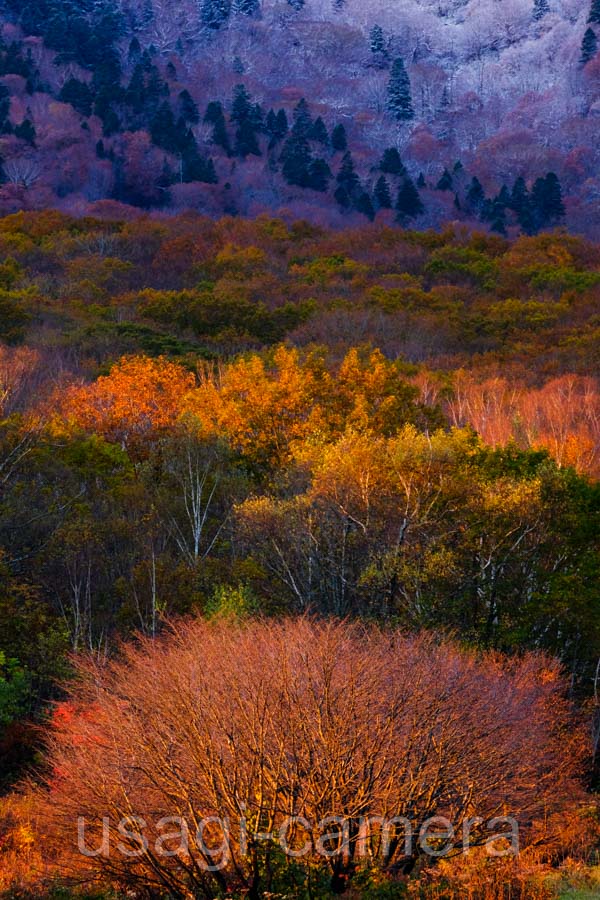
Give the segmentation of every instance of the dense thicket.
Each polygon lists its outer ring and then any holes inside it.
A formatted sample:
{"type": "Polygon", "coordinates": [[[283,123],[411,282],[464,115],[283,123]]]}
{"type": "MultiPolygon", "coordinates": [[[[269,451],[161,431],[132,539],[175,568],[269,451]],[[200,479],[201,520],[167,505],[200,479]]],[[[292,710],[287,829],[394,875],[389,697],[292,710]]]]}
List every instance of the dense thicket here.
{"type": "Polygon", "coordinates": [[[57,710],[50,746],[47,790],[36,793],[43,829],[60,862],[63,876],[91,885],[101,879],[123,890],[211,898],[220,893],[258,898],[286,888],[294,897],[331,896],[368,877],[413,869],[427,855],[420,834],[438,831],[429,844],[440,854],[440,822],[431,817],[444,815],[455,831],[441,846],[448,854],[463,847],[465,828],[472,849],[511,829],[504,819],[494,827],[494,816],[509,816],[519,823],[522,853],[551,846],[582,798],[578,782],[584,745],[572,720],[555,664],[539,656],[526,656],[513,665],[492,654],[480,658],[444,643],[343,623],[323,624],[302,620],[244,625],[227,621],[178,625],[172,638],[127,649],[123,660],[108,666],[87,665],[70,700],[57,710]],[[81,821],[79,844],[94,855],[80,854],[74,824],[81,821]]]}

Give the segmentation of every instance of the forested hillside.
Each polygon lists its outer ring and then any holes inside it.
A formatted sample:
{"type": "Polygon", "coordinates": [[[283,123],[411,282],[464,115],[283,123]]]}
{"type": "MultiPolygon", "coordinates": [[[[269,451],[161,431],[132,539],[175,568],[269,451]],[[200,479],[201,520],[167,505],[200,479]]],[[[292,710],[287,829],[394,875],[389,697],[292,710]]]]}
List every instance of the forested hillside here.
{"type": "MultiPolygon", "coordinates": [[[[246,687],[282,679],[297,700],[268,692],[268,713],[316,720],[312,705],[333,660],[332,678],[354,678],[357,694],[333,704],[326,726],[361,753],[373,725],[373,673],[363,661],[378,659],[396,741],[409,755],[431,726],[455,761],[440,770],[438,744],[423,744],[422,794],[434,777],[440,794],[414,803],[382,786],[371,796],[420,818],[444,808],[468,810],[474,791],[487,815],[513,804],[532,861],[528,870],[489,869],[519,897],[557,897],[543,878],[563,878],[565,859],[589,860],[596,838],[593,797],[583,792],[598,782],[597,660],[600,655],[598,604],[600,501],[599,325],[600,247],[558,231],[514,240],[459,228],[418,233],[376,224],[342,233],[272,218],[147,217],[124,221],[43,213],[19,213],[0,221],[0,328],[0,774],[5,792],[34,765],[35,794],[4,801],[0,885],[10,895],[66,873],[125,889],[155,884],[156,869],[146,860],[134,869],[72,854],[72,819],[78,804],[98,820],[101,803],[117,804],[122,750],[106,756],[117,727],[129,749],[156,764],[163,740],[177,748],[192,716],[186,679],[172,682],[172,652],[193,680],[201,647],[210,699],[223,677],[229,686],[217,704],[235,724],[238,749],[250,741],[246,687]],[[296,667],[310,645],[317,694],[289,682],[283,660],[296,667]],[[169,645],[160,642],[180,616],[201,615],[203,623],[178,625],[169,645]],[[406,664],[416,678],[385,682],[384,673],[406,664]],[[49,769],[38,754],[51,731],[49,769]],[[502,792],[491,771],[505,764],[502,792]],[[76,666],[76,687],[64,692],[76,666]],[[345,625],[316,625],[334,617],[345,625]]],[[[412,869],[425,896],[461,897],[461,866],[428,869],[418,853],[375,874],[403,894],[412,869]]],[[[221,886],[244,894],[249,884],[287,884],[304,870],[281,872],[268,854],[226,876],[221,886]]],[[[301,749],[325,767],[342,765],[319,731],[303,734],[301,749]]],[[[323,799],[297,758],[298,795],[313,811],[338,802],[335,792],[323,799]]],[[[215,760],[227,759],[228,733],[211,730],[203,717],[189,740],[208,741],[215,760]]],[[[169,885],[197,884],[208,897],[218,883],[168,863],[169,885]]],[[[330,885],[318,860],[319,898],[355,879],[354,866],[334,868],[330,885]]],[[[165,802],[135,776],[129,801],[145,812],[165,802]]],[[[478,857],[468,863],[475,897],[492,897],[478,857]]],[[[205,781],[191,755],[186,762],[185,790],[205,781]]],[[[250,808],[254,789],[241,748],[231,764],[248,783],[250,808]]],[[[170,798],[180,765],[170,756],[163,789],[170,798]]],[[[212,803],[238,803],[222,784],[212,803]]],[[[396,757],[372,746],[386,765],[396,757]]],[[[269,772],[274,764],[273,746],[263,760],[269,772]]]]}
{"type": "Polygon", "coordinates": [[[194,209],[209,215],[275,213],[340,226],[372,219],[429,227],[456,220],[503,233],[535,233],[562,222],[591,237],[598,235],[598,124],[600,89],[597,42],[600,14],[596,0],[508,0],[490,3],[354,0],[5,0],[1,7],[0,96],[1,212],[57,206],[80,215],[106,199],[139,208],[194,209]]]}

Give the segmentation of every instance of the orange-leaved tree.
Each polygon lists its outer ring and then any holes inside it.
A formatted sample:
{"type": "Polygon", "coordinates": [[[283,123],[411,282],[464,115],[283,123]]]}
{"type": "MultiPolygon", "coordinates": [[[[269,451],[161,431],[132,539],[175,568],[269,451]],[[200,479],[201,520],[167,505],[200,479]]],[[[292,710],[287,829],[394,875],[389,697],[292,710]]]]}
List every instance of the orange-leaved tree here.
{"type": "Polygon", "coordinates": [[[115,364],[107,376],[102,376],[91,384],[71,387],[58,400],[58,406],[62,416],[84,430],[99,434],[111,441],[117,442],[128,448],[176,424],[181,412],[185,396],[195,386],[195,375],[183,367],[163,358],[125,357],[115,364]]]}

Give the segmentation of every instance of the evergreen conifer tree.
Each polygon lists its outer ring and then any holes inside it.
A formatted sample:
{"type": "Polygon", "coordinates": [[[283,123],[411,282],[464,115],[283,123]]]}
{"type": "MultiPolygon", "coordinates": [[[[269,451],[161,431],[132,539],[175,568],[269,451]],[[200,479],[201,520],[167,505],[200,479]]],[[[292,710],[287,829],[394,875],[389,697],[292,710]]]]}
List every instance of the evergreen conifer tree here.
{"type": "Polygon", "coordinates": [[[325,146],[329,146],[329,136],[325,125],[322,118],[319,116],[313,123],[309,131],[308,136],[309,140],[319,143],[325,146]]]}
{"type": "Polygon", "coordinates": [[[448,191],[453,190],[453,180],[451,175],[447,169],[445,169],[437,184],[435,189],[442,191],[448,191]]]}
{"type": "Polygon", "coordinates": [[[293,111],[293,133],[307,139],[313,126],[313,122],[307,102],[303,97],[293,111]]]}
{"type": "Polygon", "coordinates": [[[308,171],[308,187],[316,191],[323,192],[327,191],[332,174],[329,166],[325,160],[318,158],[310,163],[308,171]]]}
{"type": "Polygon", "coordinates": [[[384,32],[380,25],[376,24],[372,27],[369,37],[371,52],[375,55],[383,55],[387,53],[384,32]]]}
{"type": "Polygon", "coordinates": [[[541,228],[558,222],[565,214],[560,183],[555,173],[551,172],[544,178],[538,178],[533,186],[530,199],[533,222],[536,228],[541,228]]]}
{"type": "Polygon", "coordinates": [[[388,183],[384,175],[381,175],[375,186],[374,195],[375,203],[379,209],[390,209],[392,206],[392,202],[390,190],[388,183]]]}
{"type": "Polygon", "coordinates": [[[355,201],[355,206],[356,210],[366,216],[371,221],[373,221],[375,217],[375,209],[369,193],[365,191],[361,191],[355,201]]]}
{"type": "Polygon", "coordinates": [[[597,37],[594,31],[591,27],[588,27],[585,33],[582,41],[581,50],[580,63],[584,66],[592,59],[596,56],[598,49],[597,37]]]}
{"type": "Polygon", "coordinates": [[[353,197],[360,185],[359,177],[356,173],[353,159],[351,154],[348,150],[344,155],[336,180],[338,185],[344,189],[350,198],[353,197]]]}
{"type": "Polygon", "coordinates": [[[522,175],[515,180],[510,197],[509,209],[510,207],[517,215],[525,205],[529,203],[529,193],[522,175]]]}
{"type": "Polygon", "coordinates": [[[289,125],[287,115],[285,109],[281,108],[278,112],[276,118],[277,130],[277,134],[282,137],[286,136],[289,130],[289,125]]]}
{"type": "Polygon", "coordinates": [[[70,104],[82,116],[88,117],[92,114],[93,97],[92,93],[87,83],[72,77],[65,82],[60,92],[59,98],[62,102],[70,104]]]}
{"type": "Polygon", "coordinates": [[[231,111],[231,121],[238,125],[250,119],[252,114],[252,107],[250,95],[243,84],[239,84],[234,87],[231,111]]]}
{"type": "Polygon", "coordinates": [[[313,161],[311,156],[309,144],[305,137],[292,131],[284,146],[280,157],[282,164],[282,174],[288,184],[304,187],[310,187],[310,168],[313,161]]]}
{"type": "Polygon", "coordinates": [[[178,128],[171,108],[167,102],[163,102],[157,111],[150,124],[150,132],[153,143],[158,146],[169,152],[176,153],[181,149],[181,140],[178,128]]]}
{"type": "Polygon", "coordinates": [[[288,126],[287,116],[285,110],[281,109],[277,114],[272,108],[267,115],[265,129],[270,138],[269,145],[269,149],[273,149],[287,134],[289,129],[288,126]]]}
{"type": "Polygon", "coordinates": [[[600,24],[600,0],[592,0],[591,5],[588,21],[589,24],[600,24]]]}
{"type": "Polygon", "coordinates": [[[467,190],[466,197],[467,203],[471,210],[479,214],[481,211],[485,202],[485,193],[481,184],[478,178],[474,176],[467,190]]]}
{"type": "Polygon", "coordinates": [[[405,68],[402,58],[398,57],[394,62],[392,69],[388,86],[388,108],[396,120],[401,121],[408,121],[414,118],[414,111],[412,103],[410,80],[405,68]]]}
{"type": "Polygon", "coordinates": [[[188,90],[185,89],[180,92],[178,98],[181,116],[185,123],[195,125],[199,123],[200,119],[198,108],[196,104],[188,90]]]}
{"type": "Polygon", "coordinates": [[[234,151],[236,156],[245,158],[249,155],[261,156],[261,152],[256,135],[256,130],[250,118],[241,122],[236,130],[234,151]]]}
{"type": "Polygon", "coordinates": [[[403,164],[399,153],[397,149],[393,147],[385,150],[379,168],[383,173],[400,176],[405,174],[405,168],[403,164]]]}
{"type": "Polygon", "coordinates": [[[340,123],[334,127],[331,136],[331,145],[334,152],[345,152],[347,149],[347,140],[346,131],[344,125],[340,123]]]}
{"type": "Polygon", "coordinates": [[[223,148],[229,156],[231,152],[231,147],[224,113],[222,105],[219,101],[211,101],[208,105],[204,118],[205,123],[212,124],[213,128],[211,139],[212,143],[223,148]]]}
{"type": "Polygon", "coordinates": [[[399,191],[396,207],[398,214],[398,221],[402,222],[407,219],[416,217],[424,212],[424,207],[415,184],[410,177],[406,177],[402,186],[399,191]]]}

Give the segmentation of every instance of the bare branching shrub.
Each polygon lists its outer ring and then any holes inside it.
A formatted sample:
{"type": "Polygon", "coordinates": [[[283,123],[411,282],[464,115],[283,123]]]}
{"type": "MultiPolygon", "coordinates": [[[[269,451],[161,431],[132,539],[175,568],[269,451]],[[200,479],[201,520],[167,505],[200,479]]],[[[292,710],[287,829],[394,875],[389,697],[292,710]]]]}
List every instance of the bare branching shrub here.
{"type": "Polygon", "coordinates": [[[177,625],[169,638],[125,647],[121,659],[102,666],[92,662],[84,666],[69,703],[57,708],[50,746],[50,771],[44,789],[36,789],[44,841],[60,855],[62,871],[88,885],[100,880],[131,889],[168,891],[172,897],[213,896],[220,891],[242,890],[253,898],[272,888],[273,873],[282,860],[281,834],[289,849],[307,848],[304,857],[284,859],[285,866],[316,866],[329,873],[333,889],[342,889],[360,866],[408,873],[424,854],[418,841],[408,848],[398,827],[385,834],[376,822],[365,832],[365,817],[405,817],[416,834],[430,817],[444,815],[455,827],[454,837],[445,839],[449,855],[462,851],[464,821],[478,817],[470,827],[470,843],[481,846],[489,838],[488,821],[496,815],[518,820],[521,846],[553,842],[562,814],[578,806],[583,794],[577,782],[586,747],[573,723],[557,664],[538,654],[511,661],[492,654],[480,656],[427,636],[413,637],[346,622],[318,622],[302,619],[277,622],[196,621],[177,625]],[[104,819],[106,852],[87,857],[78,850],[78,821],[85,824],[85,848],[101,850],[104,819]]]}

